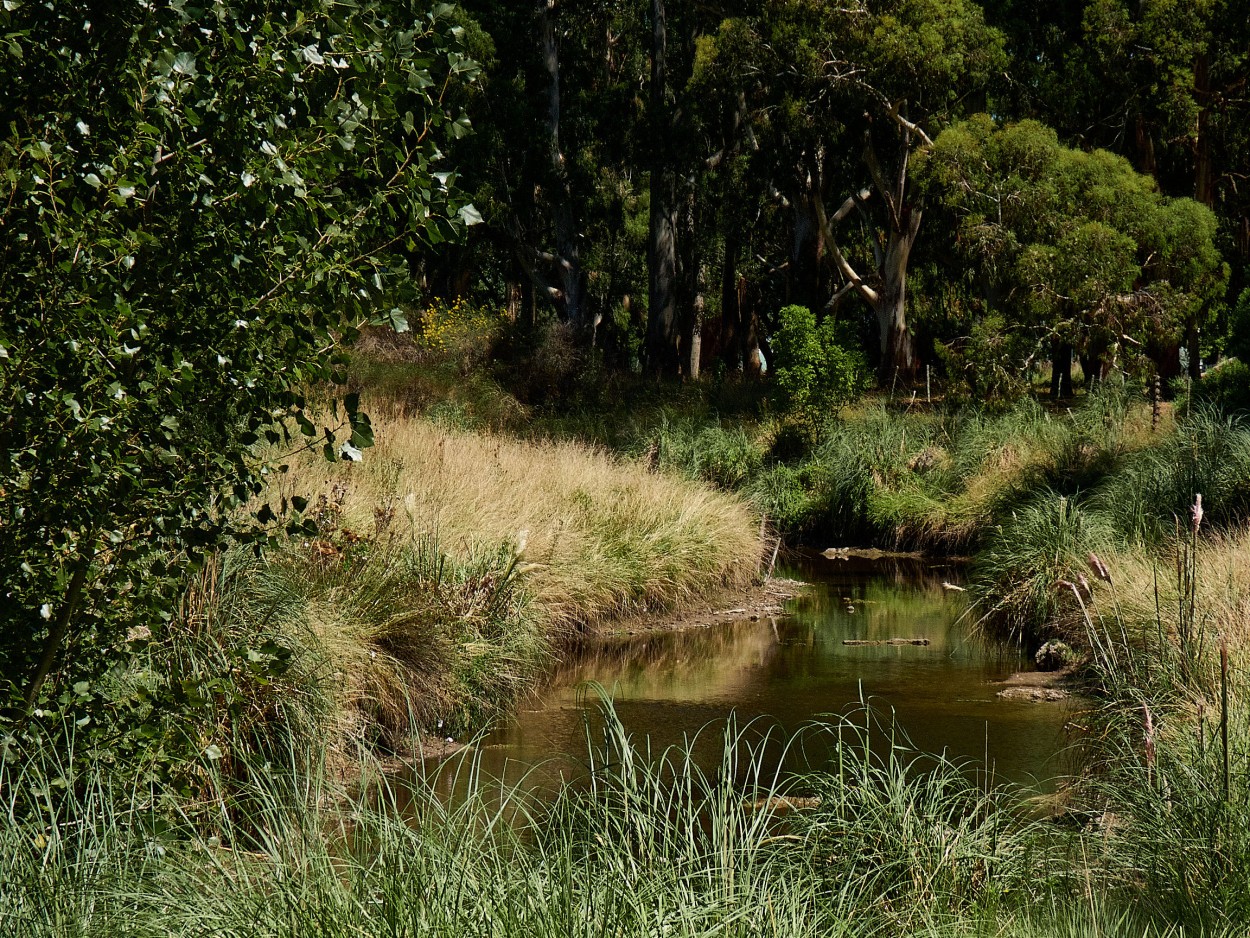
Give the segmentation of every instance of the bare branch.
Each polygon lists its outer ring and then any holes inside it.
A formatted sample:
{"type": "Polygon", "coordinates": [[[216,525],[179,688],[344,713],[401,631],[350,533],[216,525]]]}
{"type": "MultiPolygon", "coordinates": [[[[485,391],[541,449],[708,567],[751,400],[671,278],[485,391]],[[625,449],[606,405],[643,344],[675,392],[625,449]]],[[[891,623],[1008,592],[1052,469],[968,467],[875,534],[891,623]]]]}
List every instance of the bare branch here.
{"type": "Polygon", "coordinates": [[[901,107],[905,104],[905,100],[901,100],[889,108],[888,114],[897,124],[906,131],[917,135],[926,147],[933,147],[933,140],[919,125],[909,120],[900,113],[901,107]]]}
{"type": "MultiPolygon", "coordinates": [[[[850,283],[867,302],[875,306],[881,298],[876,290],[867,285],[846,259],[838,245],[818,189],[814,187],[812,195],[812,202],[821,232],[830,249],[838,268],[850,283]]],[[[856,206],[856,197],[847,198],[834,216],[835,221],[841,221],[856,206]]],[[[869,197],[868,189],[858,194],[861,199],[869,197]]]]}

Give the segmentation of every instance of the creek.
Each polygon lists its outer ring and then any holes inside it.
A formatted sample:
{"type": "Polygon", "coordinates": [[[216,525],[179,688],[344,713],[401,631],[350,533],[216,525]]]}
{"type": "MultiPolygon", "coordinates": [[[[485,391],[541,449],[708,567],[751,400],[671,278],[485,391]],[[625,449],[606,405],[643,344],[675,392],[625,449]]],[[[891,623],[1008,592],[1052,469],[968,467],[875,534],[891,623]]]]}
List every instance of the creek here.
{"type": "MultiPolygon", "coordinates": [[[[584,771],[588,726],[593,740],[598,701],[586,682],[599,684],[611,694],[617,714],[635,739],[650,738],[652,749],[680,743],[702,730],[694,744],[702,762],[718,760],[726,718],[790,732],[823,714],[847,713],[867,699],[879,713],[890,714],[918,750],[952,755],[990,769],[992,776],[1042,791],[1051,790],[1064,771],[1065,726],[1074,711],[1072,701],[1025,702],[998,698],[999,681],[1032,665],[1021,647],[978,637],[966,610],[965,594],[949,587],[962,581],[961,567],[939,561],[816,557],[801,557],[777,573],[811,584],[786,606],[789,615],[719,622],[711,626],[595,638],[562,665],[545,688],[478,743],[476,754],[485,776],[543,787],[584,771]],[[925,645],[847,645],[844,641],[886,641],[899,638],[928,640],[925,645]]],[[[443,781],[450,795],[457,784],[449,774],[443,781]]]]}

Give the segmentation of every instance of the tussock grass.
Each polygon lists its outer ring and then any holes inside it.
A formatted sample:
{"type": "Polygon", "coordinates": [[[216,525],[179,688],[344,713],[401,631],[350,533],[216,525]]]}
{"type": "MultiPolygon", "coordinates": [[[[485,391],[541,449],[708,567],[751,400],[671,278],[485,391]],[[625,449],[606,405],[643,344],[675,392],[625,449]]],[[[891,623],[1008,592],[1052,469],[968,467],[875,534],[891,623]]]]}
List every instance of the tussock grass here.
{"type": "Polygon", "coordinates": [[[311,456],[293,462],[277,493],[311,495],[322,536],[283,547],[272,559],[284,586],[304,595],[301,627],[321,652],[341,705],[340,733],[358,736],[382,729],[391,740],[401,738],[410,721],[457,736],[504,711],[581,631],[620,616],[666,611],[705,594],[745,588],[759,577],[762,548],[758,520],[741,498],[579,444],[529,441],[455,430],[419,417],[392,415],[374,419],[376,443],[361,463],[330,464],[311,456]]]}
{"type": "Polygon", "coordinates": [[[557,630],[571,630],[622,614],[667,608],[715,588],[747,586],[758,574],[758,523],[742,499],[614,458],[603,451],[576,443],[532,442],[491,435],[455,432],[421,419],[383,418],[373,423],[377,443],[361,464],[329,464],[312,457],[293,464],[281,487],[292,492],[322,494],[336,507],[342,527],[362,536],[395,531],[401,539],[434,535],[450,556],[466,558],[483,547],[513,544],[522,560],[527,590],[557,630]]]}
{"type": "Polygon", "coordinates": [[[1174,517],[1186,517],[1196,493],[1202,493],[1207,506],[1207,524],[1223,528],[1250,518],[1250,424],[1245,417],[1223,415],[1212,408],[1198,408],[1180,423],[1177,429],[1155,445],[1138,451],[1122,462],[1101,487],[1096,502],[1097,509],[1105,513],[1126,540],[1143,545],[1157,543],[1172,534],[1174,517]]]}
{"type": "Polygon", "coordinates": [[[1092,800],[1107,806],[1107,872],[1119,888],[1141,890],[1141,909],[1158,918],[1187,923],[1212,933],[1243,931],[1250,921],[1250,895],[1245,876],[1250,860],[1250,703],[1246,680],[1250,627],[1250,530],[1201,538],[1193,524],[1161,552],[1172,556],[1149,557],[1136,550],[1115,554],[1105,561],[1111,581],[1098,583],[1081,614],[1088,639],[1087,675],[1099,693],[1099,706],[1091,713],[1090,728],[1096,739],[1094,766],[1085,785],[1092,800]]]}
{"type": "MultiPolygon", "coordinates": [[[[1082,639],[1082,612],[1068,589],[1059,586],[1093,576],[1086,563],[1090,551],[1115,559],[1132,584],[1123,601],[1145,607],[1129,611],[1130,621],[1155,623],[1156,578],[1163,607],[1176,609],[1174,581],[1166,571],[1175,564],[1178,540],[1184,541],[1195,496],[1202,493],[1205,512],[1203,532],[1194,545],[1205,567],[1223,567],[1230,579],[1220,589],[1203,595],[1201,607],[1221,617],[1237,574],[1220,559],[1235,555],[1228,545],[1236,541],[1250,517],[1250,424],[1201,408],[1147,446],[1132,448],[1111,462],[1111,468],[1091,476],[1089,489],[1064,492],[1042,488],[999,513],[1002,520],[986,529],[983,548],[976,561],[972,587],[984,619],[1034,637],[1057,631],[1082,639]]],[[[1121,438],[1132,431],[1119,430],[1121,438]]]]}
{"type": "Polygon", "coordinates": [[[860,406],[845,420],[831,423],[804,463],[791,474],[791,484],[805,491],[788,499],[808,511],[802,526],[845,541],[870,540],[890,546],[958,551],[978,548],[1013,511],[1051,490],[1070,497],[1095,486],[1128,455],[1150,445],[1163,431],[1152,431],[1149,409],[1121,390],[1106,388],[1072,412],[1054,412],[1027,398],[1005,413],[992,414],[973,408],[951,413],[896,413],[881,404],[860,406]]]}
{"type": "Polygon", "coordinates": [[[1008,631],[1014,636],[1028,641],[1055,629],[1057,621],[1072,608],[1072,597],[1064,583],[1087,583],[1094,575],[1088,568],[1089,553],[1106,552],[1111,540],[1103,519],[1082,509],[1078,503],[1056,493],[1047,493],[1023,506],[995,528],[986,546],[974,560],[970,582],[980,621],[1008,631]]]}
{"type": "Polygon", "coordinates": [[[691,478],[705,480],[727,489],[742,488],[761,469],[764,461],[764,449],[756,435],[741,426],[727,427],[718,422],[704,424],[689,420],[672,419],[662,413],[659,425],[648,432],[642,433],[632,448],[654,465],[675,470],[691,478]]]}

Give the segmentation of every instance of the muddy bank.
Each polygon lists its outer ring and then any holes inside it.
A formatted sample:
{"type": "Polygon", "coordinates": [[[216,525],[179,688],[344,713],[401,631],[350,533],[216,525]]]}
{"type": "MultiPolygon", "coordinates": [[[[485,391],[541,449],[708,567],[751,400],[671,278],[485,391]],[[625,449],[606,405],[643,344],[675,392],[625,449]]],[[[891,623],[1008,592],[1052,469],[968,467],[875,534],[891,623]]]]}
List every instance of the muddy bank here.
{"type": "Polygon", "coordinates": [[[783,604],[799,595],[809,585],[799,580],[779,577],[769,579],[747,591],[725,591],[712,596],[696,599],[675,609],[657,613],[642,613],[602,623],[591,632],[589,637],[598,637],[643,634],[653,632],[706,628],[725,622],[744,620],[756,621],[789,615],[783,604]]]}

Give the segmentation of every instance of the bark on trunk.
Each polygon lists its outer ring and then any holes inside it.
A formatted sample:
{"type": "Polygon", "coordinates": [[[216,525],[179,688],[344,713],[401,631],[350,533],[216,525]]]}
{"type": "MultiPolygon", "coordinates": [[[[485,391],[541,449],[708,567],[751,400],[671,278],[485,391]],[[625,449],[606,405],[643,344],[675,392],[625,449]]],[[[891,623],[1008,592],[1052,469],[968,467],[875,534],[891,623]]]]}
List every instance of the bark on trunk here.
{"type": "Polygon", "coordinates": [[[1194,90],[1199,108],[1197,116],[1194,144],[1195,170],[1194,191],[1194,200],[1211,207],[1214,202],[1214,178],[1210,139],[1208,129],[1211,93],[1209,71],[1209,62],[1207,54],[1201,54],[1196,57],[1194,68],[1194,90]]]}
{"type": "Polygon", "coordinates": [[[882,236],[885,243],[874,242],[874,274],[866,279],[860,275],[839,248],[833,227],[854,210],[868,215],[867,202],[873,191],[866,189],[850,196],[830,218],[825,210],[817,171],[812,173],[808,190],[824,245],[837,268],[847,282],[846,290],[854,289],[873,311],[878,321],[881,358],[878,378],[884,388],[914,381],[917,366],[914,344],[906,319],[906,284],[910,254],[918,236],[923,214],[921,202],[907,193],[907,172],[912,136],[917,134],[927,148],[933,141],[912,122],[892,111],[902,131],[899,143],[896,171],[888,178],[878,158],[870,134],[865,135],[864,159],[871,173],[880,206],[882,236]]]}
{"type": "Polygon", "coordinates": [[[681,372],[688,377],[697,378],[698,372],[696,337],[701,336],[701,322],[703,295],[700,254],[698,249],[697,180],[693,175],[685,180],[681,228],[679,234],[680,284],[681,288],[678,298],[678,308],[681,313],[681,372]]]}
{"type": "Polygon", "coordinates": [[[688,376],[692,380],[698,380],[701,372],[702,338],[703,322],[705,300],[702,290],[696,293],[692,309],[691,326],[688,346],[689,352],[688,376]]]}
{"type": "Polygon", "coordinates": [[[590,334],[585,305],[585,281],[581,263],[571,189],[560,144],[561,97],[560,82],[559,49],[555,26],[557,0],[539,0],[540,38],[548,81],[547,94],[548,104],[547,127],[551,170],[555,181],[553,215],[556,255],[557,278],[560,285],[559,305],[563,307],[564,317],[578,335],[590,334]]]}
{"type": "Polygon", "coordinates": [[[813,198],[820,198],[819,193],[796,198],[793,203],[793,241],[787,279],[788,301],[815,311],[822,307],[820,266],[823,252],[819,225],[813,205],[813,198]]]}
{"type": "Polygon", "coordinates": [[[740,245],[736,230],[731,229],[725,236],[721,286],[721,323],[720,332],[721,352],[727,368],[731,371],[742,371],[743,359],[740,341],[743,330],[741,324],[737,267],[740,245]]]}
{"type": "Polygon", "coordinates": [[[890,233],[881,272],[882,286],[874,308],[879,322],[882,358],[880,375],[883,387],[909,383],[914,379],[917,367],[913,339],[906,320],[906,296],[907,274],[910,255],[920,228],[922,212],[918,207],[904,207],[902,214],[900,229],[890,233]]]}
{"type": "Polygon", "coordinates": [[[680,331],[677,310],[676,182],[669,157],[669,134],[670,112],[667,89],[667,30],[664,0],[652,0],[653,37],[650,100],[653,160],[651,170],[648,256],[649,294],[647,344],[647,369],[656,376],[676,376],[680,366],[680,331]]]}

